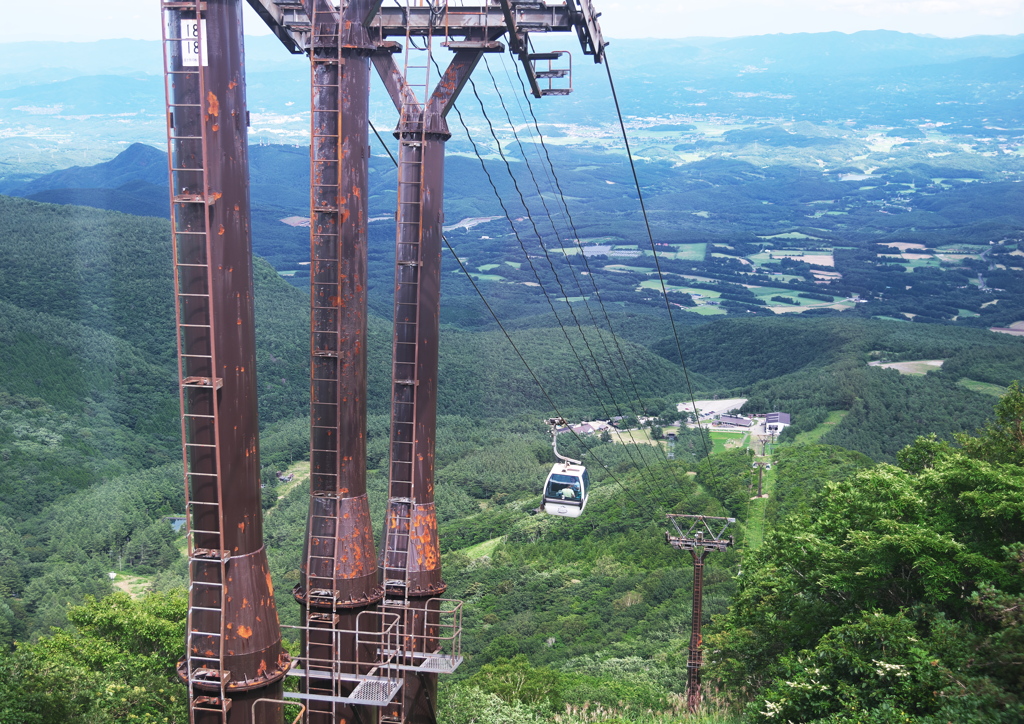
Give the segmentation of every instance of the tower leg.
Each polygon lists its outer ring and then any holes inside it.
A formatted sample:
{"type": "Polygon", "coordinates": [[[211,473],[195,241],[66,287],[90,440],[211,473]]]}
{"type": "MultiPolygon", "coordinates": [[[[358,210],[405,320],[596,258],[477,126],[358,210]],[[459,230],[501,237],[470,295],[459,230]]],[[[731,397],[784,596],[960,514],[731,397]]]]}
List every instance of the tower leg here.
{"type": "Polygon", "coordinates": [[[362,0],[342,3],[341,14],[326,0],[307,2],[312,24],[311,61],[311,226],[311,403],[310,502],[301,581],[293,593],[305,612],[302,645],[305,669],[303,692],[327,698],[308,700],[308,724],[370,723],[377,721],[377,709],[335,700],[349,696],[356,686],[351,676],[367,674],[355,662],[372,661],[377,652],[357,651],[357,621],[360,612],[375,604],[383,595],[378,580],[374,540],[366,491],[366,395],[368,136],[369,55],[373,46],[360,22],[349,22],[352,16],[364,17],[367,4],[362,0]]]}
{"type": "Polygon", "coordinates": [[[694,574],[692,607],[691,637],[687,665],[688,678],[687,695],[688,709],[691,713],[696,712],[699,707],[701,700],[702,632],[702,613],[704,560],[706,556],[706,551],[693,549],[691,553],[693,558],[694,574]]]}

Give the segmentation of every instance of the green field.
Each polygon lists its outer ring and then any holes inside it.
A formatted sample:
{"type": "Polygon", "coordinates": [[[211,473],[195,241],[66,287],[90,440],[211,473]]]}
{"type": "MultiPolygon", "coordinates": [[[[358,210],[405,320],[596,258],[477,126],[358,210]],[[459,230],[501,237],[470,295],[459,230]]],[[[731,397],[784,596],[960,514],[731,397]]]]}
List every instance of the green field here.
{"type": "Polygon", "coordinates": [[[957,384],[972,391],[990,395],[997,397],[1002,397],[1006,392],[1008,388],[989,383],[973,380],[966,378],[961,378],[957,384]]]}
{"type": "Polygon", "coordinates": [[[740,447],[745,447],[748,441],[749,433],[743,432],[722,431],[718,430],[711,430],[709,434],[713,444],[713,453],[719,453],[729,449],[740,447]]]}
{"type": "MultiPolygon", "coordinates": [[[[701,295],[704,300],[717,299],[721,296],[720,292],[710,290],[670,284],[666,283],[665,288],[671,292],[681,292],[688,293],[692,295],[701,295]]],[[[659,280],[655,279],[650,279],[640,283],[640,288],[651,289],[660,292],[662,288],[659,280]]],[[[714,312],[703,312],[706,313],[725,313],[724,309],[714,312]]],[[[696,311],[707,305],[703,305],[695,309],[691,307],[691,311],[696,311]]],[[[698,297],[693,300],[700,304],[702,300],[698,297]]],[[[717,307],[711,307],[717,310],[717,307]]]]}
{"type": "Polygon", "coordinates": [[[658,443],[651,438],[649,433],[649,429],[638,429],[619,431],[610,431],[612,441],[622,444],[638,444],[657,445],[658,443]]]}
{"type": "Polygon", "coordinates": [[[817,239],[821,238],[799,232],[787,232],[773,235],[760,235],[760,238],[765,239],[817,239]]]}
{"type": "Polygon", "coordinates": [[[872,318],[889,321],[907,322],[911,321],[903,317],[896,317],[884,315],[876,315],[872,318]]]}
{"type": "Polygon", "coordinates": [[[835,428],[839,423],[848,413],[848,411],[831,411],[825,421],[810,431],[802,432],[797,435],[795,441],[796,444],[808,444],[817,443],[826,433],[835,428]]]}
{"type": "MultiPolygon", "coordinates": [[[[479,281],[504,281],[504,277],[499,275],[491,274],[485,274],[471,273],[471,276],[475,279],[479,281]]],[[[455,270],[458,274],[462,272],[459,270],[455,270]]]]}
{"type": "Polygon", "coordinates": [[[894,369],[905,375],[924,375],[941,367],[943,360],[912,360],[914,361],[891,362],[873,366],[879,366],[886,369],[894,369]]]}
{"type": "Polygon", "coordinates": [[[503,536],[487,540],[472,546],[465,548],[461,552],[470,558],[475,559],[491,555],[498,544],[502,542],[503,536]]]}
{"type": "Polygon", "coordinates": [[[674,246],[675,251],[662,253],[667,258],[690,261],[703,261],[706,256],[706,243],[698,243],[696,244],[683,244],[674,246]]]}
{"type": "Polygon", "coordinates": [[[702,305],[694,308],[688,308],[688,311],[705,316],[722,315],[726,314],[726,310],[717,306],[702,305]]]}
{"type": "MultiPolygon", "coordinates": [[[[768,497],[750,500],[747,515],[747,522],[745,545],[747,550],[755,550],[761,547],[764,537],[764,521],[767,505],[774,488],[775,476],[775,469],[764,471],[762,483],[762,493],[768,497]]],[[[752,494],[756,494],[756,486],[752,490],[752,494]]]]}
{"type": "Polygon", "coordinates": [[[934,258],[924,259],[902,260],[898,262],[910,270],[921,267],[939,267],[941,263],[940,259],[934,258]]]}
{"type": "Polygon", "coordinates": [[[813,304],[814,300],[800,299],[796,296],[798,292],[791,289],[776,287],[754,287],[750,289],[757,297],[769,303],[769,306],[780,306],[782,303],[770,301],[772,296],[784,296],[792,298],[797,305],[813,304]]]}
{"type": "Polygon", "coordinates": [[[628,272],[628,271],[644,273],[653,273],[651,269],[646,267],[640,267],[617,264],[612,265],[607,265],[604,267],[606,270],[620,272],[628,272]]]}

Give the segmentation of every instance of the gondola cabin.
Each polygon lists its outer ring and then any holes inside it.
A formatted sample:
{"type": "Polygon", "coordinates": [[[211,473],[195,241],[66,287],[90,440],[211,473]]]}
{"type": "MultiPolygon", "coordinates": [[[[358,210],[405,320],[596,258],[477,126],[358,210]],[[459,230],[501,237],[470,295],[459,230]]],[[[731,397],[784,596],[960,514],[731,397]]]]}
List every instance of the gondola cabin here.
{"type": "Polygon", "coordinates": [[[545,483],[543,498],[545,512],[549,514],[567,517],[580,517],[586,505],[590,486],[589,476],[585,467],[575,461],[554,463],[545,483]]]}

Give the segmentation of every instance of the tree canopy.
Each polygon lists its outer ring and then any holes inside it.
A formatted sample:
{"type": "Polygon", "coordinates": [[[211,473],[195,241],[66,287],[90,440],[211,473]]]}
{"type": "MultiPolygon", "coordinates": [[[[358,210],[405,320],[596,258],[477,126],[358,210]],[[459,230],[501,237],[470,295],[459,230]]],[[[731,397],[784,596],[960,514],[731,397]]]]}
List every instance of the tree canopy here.
{"type": "Polygon", "coordinates": [[[709,638],[711,672],[731,690],[753,693],[748,715],[757,722],[1019,721],[1024,712],[1024,669],[1021,608],[1024,600],[1024,469],[1020,434],[1024,395],[1015,383],[997,407],[997,420],[973,436],[958,435],[959,448],[932,436],[919,439],[898,454],[899,465],[880,465],[824,485],[807,509],[797,510],[774,529],[760,550],[748,555],[734,602],[709,638]]]}

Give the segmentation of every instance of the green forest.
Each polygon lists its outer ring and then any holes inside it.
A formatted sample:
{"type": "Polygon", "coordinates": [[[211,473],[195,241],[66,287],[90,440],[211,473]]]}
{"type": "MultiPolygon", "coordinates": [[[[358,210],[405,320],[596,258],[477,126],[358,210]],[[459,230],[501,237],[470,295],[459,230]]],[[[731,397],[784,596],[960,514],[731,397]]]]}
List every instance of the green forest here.
{"type": "MultiPolygon", "coordinates": [[[[464,665],[442,681],[440,711],[445,724],[533,722],[675,722],[683,720],[691,606],[691,558],[665,544],[667,512],[735,517],[735,547],[710,557],[705,579],[705,703],[697,721],[891,722],[1018,721],[1024,714],[1020,605],[1024,539],[1024,395],[1013,380],[1024,379],[1024,340],[978,328],[840,316],[691,315],[674,336],[662,306],[629,305],[563,330],[561,301],[549,310],[528,308],[502,329],[453,314],[442,327],[436,463],[440,535],[449,596],[465,600],[464,665]],[[564,519],[534,513],[552,456],[545,418],[556,413],[575,421],[624,418],[647,434],[676,429],[671,459],[664,444],[625,444],[598,434],[564,442],[564,452],[585,459],[595,487],[584,517],[564,519]],[[744,412],[787,411],[794,422],[767,452],[766,499],[753,499],[752,449],[734,446],[713,454],[709,436],[677,424],[692,393],[700,398],[745,397],[744,412]],[[905,374],[887,365],[941,359],[927,374],[905,374]]],[[[187,722],[185,693],[172,674],[183,645],[186,573],[183,535],[171,525],[184,509],[177,405],[170,247],[166,220],[0,196],[0,646],[0,722],[187,722]]],[[[282,623],[299,623],[290,589],[298,580],[309,483],[278,480],[278,471],[299,471],[308,454],[308,296],[258,259],[255,272],[265,534],[282,623]]],[[[368,484],[372,514],[380,522],[386,502],[390,328],[382,316],[370,317],[368,484]]]]}

